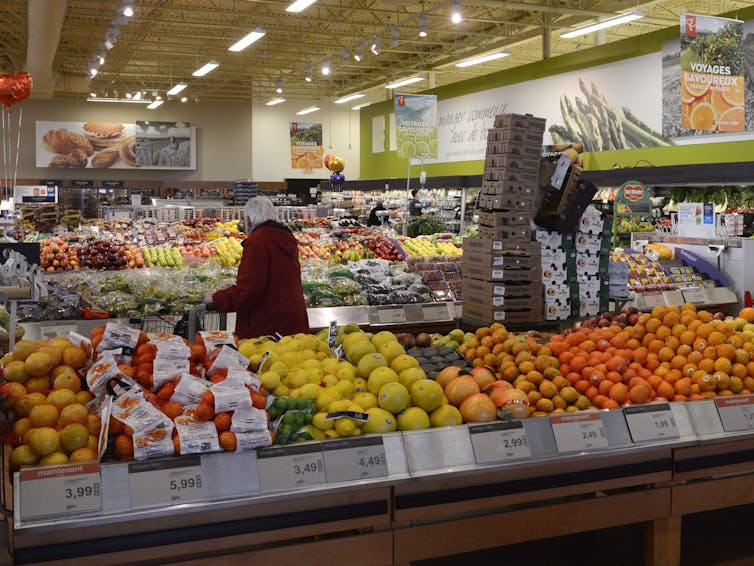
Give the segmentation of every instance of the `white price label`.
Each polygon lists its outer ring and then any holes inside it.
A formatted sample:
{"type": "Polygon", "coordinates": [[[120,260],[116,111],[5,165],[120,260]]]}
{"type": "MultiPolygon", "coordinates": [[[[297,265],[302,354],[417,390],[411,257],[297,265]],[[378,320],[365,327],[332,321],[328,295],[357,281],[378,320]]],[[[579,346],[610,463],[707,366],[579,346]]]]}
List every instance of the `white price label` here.
{"type": "Polygon", "coordinates": [[[98,462],[86,462],[20,470],[18,474],[20,485],[20,515],[23,520],[51,516],[72,515],[102,510],[100,466],[98,462]]]}
{"type": "Polygon", "coordinates": [[[606,435],[600,415],[594,411],[580,414],[560,415],[555,415],[550,418],[558,452],[563,453],[597,449],[603,449],[608,447],[606,435]]]}
{"type": "Polygon", "coordinates": [[[704,304],[706,300],[703,290],[696,288],[687,288],[682,290],[682,295],[685,302],[695,304],[704,304]]]}
{"type": "Polygon", "coordinates": [[[326,477],[320,443],[279,447],[270,447],[257,450],[257,464],[260,481],[261,489],[265,491],[288,489],[326,483],[326,477]]]}
{"type": "Polygon", "coordinates": [[[129,464],[129,484],[131,507],[150,505],[176,503],[202,499],[204,494],[200,456],[189,456],[176,459],[141,462],[134,462],[129,464]]]}
{"type": "Polygon", "coordinates": [[[653,308],[657,306],[663,306],[666,304],[663,293],[659,292],[648,292],[643,294],[644,301],[647,308],[653,308]]]}
{"type": "Polygon", "coordinates": [[[742,395],[744,396],[727,397],[719,398],[715,400],[719,415],[722,421],[723,429],[727,432],[741,431],[754,429],[754,395],[742,395]]]}
{"type": "Polygon", "coordinates": [[[506,460],[514,460],[531,457],[531,452],[523,425],[519,420],[511,422],[502,422],[470,426],[469,430],[472,446],[477,464],[484,464],[506,460]]]}
{"type": "Polygon", "coordinates": [[[384,324],[401,323],[406,322],[406,314],[403,307],[398,307],[394,308],[389,308],[379,309],[377,312],[379,323],[384,324]]]}
{"type": "Polygon", "coordinates": [[[359,480],[367,478],[385,477],[389,475],[384,445],[382,437],[366,437],[352,439],[334,440],[322,444],[327,480],[330,483],[359,480]]]}
{"type": "Polygon", "coordinates": [[[426,305],[422,307],[422,316],[425,321],[436,321],[447,320],[450,318],[447,304],[439,304],[437,305],[426,305]]]}
{"type": "Polygon", "coordinates": [[[41,325],[40,330],[41,338],[49,340],[59,336],[66,336],[73,332],[77,332],[77,326],[74,324],[64,324],[62,325],[41,325]]]}
{"type": "Polygon", "coordinates": [[[673,414],[668,403],[660,403],[662,404],[637,405],[624,408],[624,412],[631,436],[634,443],[679,438],[680,436],[673,414]]]}

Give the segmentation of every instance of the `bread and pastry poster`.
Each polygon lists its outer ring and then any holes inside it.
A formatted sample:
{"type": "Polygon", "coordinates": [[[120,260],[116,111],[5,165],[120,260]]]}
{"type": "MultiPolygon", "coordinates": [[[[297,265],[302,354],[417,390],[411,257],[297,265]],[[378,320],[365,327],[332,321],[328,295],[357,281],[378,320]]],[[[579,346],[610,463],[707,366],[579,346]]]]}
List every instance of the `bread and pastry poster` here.
{"type": "Polygon", "coordinates": [[[291,122],[289,127],[291,152],[291,167],[294,169],[300,169],[307,173],[311,172],[315,169],[323,169],[322,123],[291,122]]]}
{"type": "Polygon", "coordinates": [[[195,128],[184,122],[154,122],[140,121],[135,124],[116,122],[75,122],[37,121],[35,125],[36,166],[43,168],[143,169],[196,170],[195,128]]]}

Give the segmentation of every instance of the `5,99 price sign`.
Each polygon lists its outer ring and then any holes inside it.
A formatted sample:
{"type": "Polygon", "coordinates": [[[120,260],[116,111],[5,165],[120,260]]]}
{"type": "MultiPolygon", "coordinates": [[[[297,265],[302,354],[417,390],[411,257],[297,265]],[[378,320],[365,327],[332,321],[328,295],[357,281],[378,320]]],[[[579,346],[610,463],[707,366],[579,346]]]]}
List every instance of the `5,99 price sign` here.
{"type": "Polygon", "coordinates": [[[201,463],[201,457],[197,456],[188,456],[173,460],[162,460],[142,462],[136,462],[129,464],[129,482],[131,505],[135,507],[145,505],[185,502],[204,498],[201,463]]]}
{"type": "Polygon", "coordinates": [[[326,477],[321,447],[318,443],[278,447],[270,447],[257,450],[257,465],[261,489],[265,491],[288,489],[326,483],[326,477]]]}
{"type": "Polygon", "coordinates": [[[26,520],[48,516],[72,515],[98,511],[102,509],[100,466],[98,462],[88,462],[23,470],[19,472],[20,490],[20,514],[22,519],[26,520]]]}

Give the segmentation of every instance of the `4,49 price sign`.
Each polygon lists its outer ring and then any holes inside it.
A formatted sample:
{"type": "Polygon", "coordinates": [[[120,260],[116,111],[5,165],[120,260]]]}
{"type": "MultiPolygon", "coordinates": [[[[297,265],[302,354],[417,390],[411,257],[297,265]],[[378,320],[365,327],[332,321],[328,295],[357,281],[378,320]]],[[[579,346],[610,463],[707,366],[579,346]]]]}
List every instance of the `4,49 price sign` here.
{"type": "Polygon", "coordinates": [[[388,476],[388,468],[384,445],[382,437],[365,437],[330,441],[322,445],[328,483],[349,481],[388,476]]]}
{"type": "Polygon", "coordinates": [[[100,468],[98,462],[88,462],[22,470],[18,473],[20,491],[19,495],[20,515],[22,520],[26,520],[48,516],[58,516],[100,511],[102,507],[100,468]]]}
{"type": "Polygon", "coordinates": [[[269,491],[294,488],[325,483],[326,477],[322,453],[319,443],[279,447],[270,447],[257,450],[257,465],[261,489],[265,491],[269,491]]]}

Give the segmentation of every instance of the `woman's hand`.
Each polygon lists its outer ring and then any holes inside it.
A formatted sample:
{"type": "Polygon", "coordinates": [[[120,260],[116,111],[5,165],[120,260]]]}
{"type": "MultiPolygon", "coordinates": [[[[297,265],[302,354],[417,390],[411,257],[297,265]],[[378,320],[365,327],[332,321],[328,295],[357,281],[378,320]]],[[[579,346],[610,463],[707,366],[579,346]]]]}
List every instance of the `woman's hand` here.
{"type": "Polygon", "coordinates": [[[213,293],[208,293],[210,294],[207,294],[204,300],[205,303],[210,303],[214,302],[213,299],[213,293]]]}

